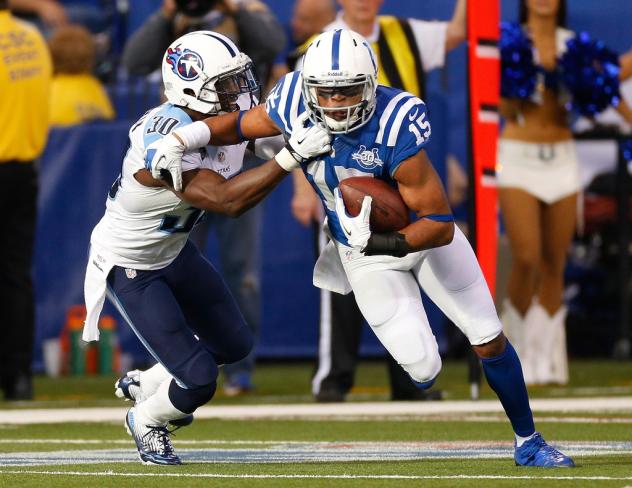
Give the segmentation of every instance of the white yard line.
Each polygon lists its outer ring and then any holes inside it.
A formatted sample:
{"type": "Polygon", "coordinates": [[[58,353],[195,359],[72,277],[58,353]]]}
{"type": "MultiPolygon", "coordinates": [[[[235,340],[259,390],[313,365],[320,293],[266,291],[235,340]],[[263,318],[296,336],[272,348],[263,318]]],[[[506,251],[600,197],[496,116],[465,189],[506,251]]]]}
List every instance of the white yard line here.
{"type": "Polygon", "coordinates": [[[534,479],[541,480],[560,480],[575,481],[579,480],[596,481],[627,481],[632,480],[632,476],[626,477],[600,476],[532,476],[478,475],[344,475],[272,474],[234,474],[212,473],[127,473],[110,471],[90,472],[62,471],[32,470],[6,470],[0,469],[0,474],[9,474],[79,476],[94,476],[143,477],[203,478],[252,479],[379,479],[388,480],[392,479],[413,480],[466,480],[470,479],[493,480],[530,480],[534,479]]]}
{"type": "MultiPolygon", "coordinates": [[[[511,459],[513,455],[513,441],[456,441],[356,442],[350,441],[330,442],[272,441],[244,441],[222,442],[215,446],[212,442],[182,441],[178,443],[178,451],[184,463],[194,465],[209,464],[215,466],[226,464],[243,464],[264,463],[269,464],[332,463],[377,462],[452,459],[466,459],[470,461],[477,459],[511,459]]],[[[47,467],[42,469],[58,469],[63,466],[91,465],[119,463],[138,463],[138,457],[129,440],[126,448],[105,448],[109,442],[104,441],[97,449],[92,442],[72,449],[68,445],[57,450],[0,453],[0,465],[4,470],[19,469],[31,470],[37,467],[47,467]]],[[[581,458],[593,456],[629,456],[632,452],[632,442],[557,441],[555,445],[571,456],[581,458]]]]}
{"type": "MultiPolygon", "coordinates": [[[[336,441],[279,440],[215,439],[186,440],[179,439],[176,441],[178,446],[272,446],[304,446],[313,447],[330,446],[339,447],[343,445],[347,447],[386,449],[390,447],[399,448],[426,449],[455,449],[496,447],[500,446],[513,447],[513,441],[477,441],[473,440],[453,441],[336,441]]],[[[127,439],[65,439],[31,438],[27,439],[0,439],[0,444],[20,444],[27,445],[31,444],[80,445],[122,445],[129,446],[131,441],[127,439]]],[[[619,441],[574,441],[556,440],[555,445],[592,446],[612,446],[616,444],[627,444],[632,446],[631,442],[619,441]]]]}
{"type": "MultiPolygon", "coordinates": [[[[360,418],[364,419],[402,416],[419,417],[437,415],[489,413],[502,413],[503,409],[499,401],[495,400],[473,401],[403,402],[354,402],[327,404],[290,404],[205,406],[195,412],[197,419],[309,419],[360,418]]],[[[117,421],[123,418],[128,407],[107,408],[29,409],[0,410],[0,424],[20,424],[117,421]]],[[[632,396],[616,397],[564,398],[530,400],[533,412],[632,412],[632,396]]]]}

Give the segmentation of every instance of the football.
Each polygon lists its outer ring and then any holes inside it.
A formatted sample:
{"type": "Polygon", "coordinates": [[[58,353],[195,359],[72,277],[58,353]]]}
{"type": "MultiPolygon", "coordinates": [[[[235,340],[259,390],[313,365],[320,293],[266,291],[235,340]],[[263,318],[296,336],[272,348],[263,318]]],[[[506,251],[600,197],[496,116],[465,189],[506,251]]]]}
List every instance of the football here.
{"type": "Polygon", "coordinates": [[[398,191],[390,186],[385,181],[369,177],[351,177],[341,181],[339,187],[348,215],[357,216],[360,211],[365,194],[373,197],[370,218],[371,231],[379,233],[397,231],[409,224],[409,211],[398,191]]]}

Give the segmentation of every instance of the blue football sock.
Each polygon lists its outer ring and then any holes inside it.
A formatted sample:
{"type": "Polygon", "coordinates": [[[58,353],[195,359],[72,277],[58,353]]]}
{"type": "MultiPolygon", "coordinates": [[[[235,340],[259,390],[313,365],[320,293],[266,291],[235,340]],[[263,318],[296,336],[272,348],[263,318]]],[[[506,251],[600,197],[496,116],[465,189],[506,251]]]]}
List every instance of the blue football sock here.
{"type": "Polygon", "coordinates": [[[512,425],[514,431],[518,436],[527,437],[534,433],[535,429],[532,412],[530,408],[528,395],[522,372],[520,361],[511,343],[507,339],[505,351],[499,356],[492,358],[482,358],[482,364],[488,383],[497,395],[512,425]]]}

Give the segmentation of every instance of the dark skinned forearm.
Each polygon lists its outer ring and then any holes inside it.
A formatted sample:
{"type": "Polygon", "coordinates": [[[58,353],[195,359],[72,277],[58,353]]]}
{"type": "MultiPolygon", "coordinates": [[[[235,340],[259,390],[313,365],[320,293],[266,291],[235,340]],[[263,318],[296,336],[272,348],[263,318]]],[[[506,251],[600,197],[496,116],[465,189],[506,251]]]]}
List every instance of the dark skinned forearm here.
{"type": "Polygon", "coordinates": [[[433,221],[420,221],[408,226],[401,230],[388,233],[373,233],[361,251],[367,255],[389,255],[397,257],[402,257],[410,253],[432,248],[439,247],[450,243],[454,235],[454,226],[452,222],[435,223],[440,224],[435,226],[428,223],[433,221]]]}
{"type": "Polygon", "coordinates": [[[239,123],[243,139],[239,137],[239,132],[237,129],[237,124],[239,112],[203,119],[211,131],[211,137],[210,144],[219,146],[236,144],[248,140],[258,139],[281,134],[281,132],[268,116],[263,105],[260,105],[242,113],[242,117],[239,123]]]}
{"type": "Polygon", "coordinates": [[[289,174],[274,160],[270,160],[260,166],[242,173],[228,180],[195,176],[186,187],[182,197],[197,208],[212,212],[227,214],[231,217],[237,217],[260,202],[267,195],[289,174]]]}
{"type": "Polygon", "coordinates": [[[449,244],[452,240],[454,236],[454,222],[439,222],[428,219],[421,219],[410,224],[398,232],[404,236],[408,245],[410,246],[412,252],[424,250],[442,246],[449,244]]]}
{"type": "Polygon", "coordinates": [[[237,119],[239,112],[235,112],[219,116],[210,117],[203,120],[210,129],[211,133],[210,145],[219,146],[236,144],[242,142],[238,137],[237,128],[237,119]]]}

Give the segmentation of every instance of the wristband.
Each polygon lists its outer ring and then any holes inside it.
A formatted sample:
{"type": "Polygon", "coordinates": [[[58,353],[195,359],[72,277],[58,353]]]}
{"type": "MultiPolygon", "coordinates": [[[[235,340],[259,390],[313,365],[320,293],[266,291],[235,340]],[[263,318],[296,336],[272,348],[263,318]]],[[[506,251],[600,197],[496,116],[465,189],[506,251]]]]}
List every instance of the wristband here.
{"type": "Polygon", "coordinates": [[[179,128],[174,132],[183,142],[186,150],[197,149],[205,146],[210,142],[211,134],[210,128],[202,121],[197,121],[193,123],[179,128]]]}
{"type": "Polygon", "coordinates": [[[361,251],[367,256],[374,255],[390,255],[396,257],[403,257],[414,250],[407,243],[404,235],[398,232],[392,232],[390,233],[380,233],[378,234],[372,233],[366,245],[361,251]]]}
{"type": "Polygon", "coordinates": [[[248,140],[243,134],[241,128],[241,120],[246,111],[242,110],[238,113],[236,124],[236,129],[238,137],[241,143],[247,140],[248,140]]]}
{"type": "Polygon", "coordinates": [[[285,146],[280,152],[276,154],[274,158],[276,161],[285,171],[290,172],[300,166],[300,163],[295,159],[290,151],[285,146]]]}
{"type": "Polygon", "coordinates": [[[452,214],[430,214],[420,217],[423,219],[427,219],[438,222],[454,222],[454,218],[452,214]]]}

